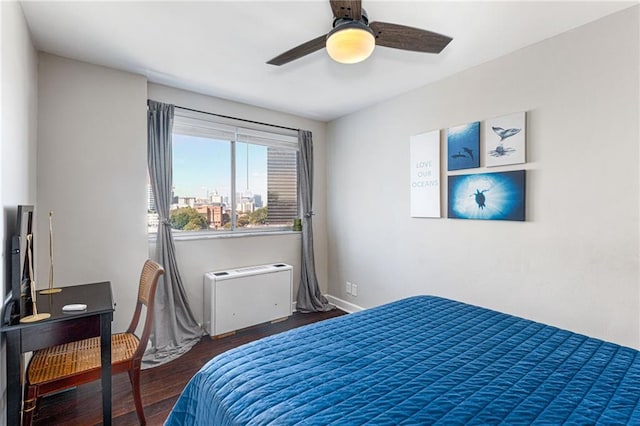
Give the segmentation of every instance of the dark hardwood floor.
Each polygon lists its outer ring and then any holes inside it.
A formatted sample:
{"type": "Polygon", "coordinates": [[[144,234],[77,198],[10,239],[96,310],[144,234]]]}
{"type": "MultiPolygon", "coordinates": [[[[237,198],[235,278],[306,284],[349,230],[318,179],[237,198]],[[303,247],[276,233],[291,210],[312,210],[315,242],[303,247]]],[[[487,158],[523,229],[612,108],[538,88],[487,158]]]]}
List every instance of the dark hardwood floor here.
{"type": "MultiPolygon", "coordinates": [[[[302,314],[296,313],[286,320],[272,324],[264,324],[242,330],[231,336],[214,340],[206,336],[187,353],[176,360],[155,368],[141,371],[141,390],[145,413],[148,425],[162,425],[182,390],[193,375],[209,360],[216,355],[230,349],[257,339],[311,323],[346,314],[342,311],[336,310],[324,313],[302,314]]],[[[102,414],[100,383],[99,381],[57,394],[48,396],[40,400],[33,425],[92,425],[101,424],[102,414]]],[[[113,376],[113,425],[134,425],[138,423],[127,373],[113,376]]]]}

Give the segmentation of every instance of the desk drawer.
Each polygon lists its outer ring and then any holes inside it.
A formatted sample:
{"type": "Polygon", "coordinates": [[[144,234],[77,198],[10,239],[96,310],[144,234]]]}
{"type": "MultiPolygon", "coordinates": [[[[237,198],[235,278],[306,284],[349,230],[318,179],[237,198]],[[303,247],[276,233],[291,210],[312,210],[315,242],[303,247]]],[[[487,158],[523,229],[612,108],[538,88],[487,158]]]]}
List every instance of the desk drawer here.
{"type": "Polygon", "coordinates": [[[25,328],[21,330],[22,336],[22,345],[21,352],[27,352],[43,348],[67,343],[92,337],[100,336],[100,316],[94,315],[83,318],[79,318],[73,321],[66,322],[66,321],[43,324],[39,327],[25,328]]]}

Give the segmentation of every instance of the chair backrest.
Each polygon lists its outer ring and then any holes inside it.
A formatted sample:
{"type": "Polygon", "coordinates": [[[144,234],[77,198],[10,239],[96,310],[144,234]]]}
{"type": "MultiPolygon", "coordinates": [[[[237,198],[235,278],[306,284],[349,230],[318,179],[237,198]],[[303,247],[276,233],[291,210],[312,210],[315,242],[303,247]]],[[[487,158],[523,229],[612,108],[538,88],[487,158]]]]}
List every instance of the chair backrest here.
{"type": "Polygon", "coordinates": [[[148,307],[153,301],[152,297],[155,293],[155,289],[159,276],[164,273],[164,269],[157,263],[149,259],[144,264],[140,278],[138,296],[138,302],[143,304],[148,307]]]}
{"type": "Polygon", "coordinates": [[[148,259],[144,263],[140,277],[138,295],[136,306],[132,320],[127,330],[127,333],[134,333],[138,325],[141,315],[142,305],[146,305],[146,316],[141,336],[140,337],[140,343],[134,355],[134,359],[140,359],[144,353],[149,337],[153,320],[153,309],[157,285],[160,277],[165,272],[162,266],[152,260],[148,259]]]}

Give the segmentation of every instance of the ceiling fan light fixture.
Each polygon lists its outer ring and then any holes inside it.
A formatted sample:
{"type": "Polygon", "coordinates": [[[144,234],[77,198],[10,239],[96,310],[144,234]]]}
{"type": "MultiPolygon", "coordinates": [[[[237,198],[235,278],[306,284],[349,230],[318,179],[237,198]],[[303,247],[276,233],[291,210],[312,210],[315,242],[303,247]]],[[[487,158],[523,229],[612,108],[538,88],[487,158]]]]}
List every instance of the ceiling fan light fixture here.
{"type": "Polygon", "coordinates": [[[326,49],[330,57],[337,62],[347,64],[352,64],[364,61],[371,55],[375,47],[375,39],[373,31],[367,26],[358,21],[353,21],[340,25],[334,28],[327,36],[326,45],[326,49]]]}

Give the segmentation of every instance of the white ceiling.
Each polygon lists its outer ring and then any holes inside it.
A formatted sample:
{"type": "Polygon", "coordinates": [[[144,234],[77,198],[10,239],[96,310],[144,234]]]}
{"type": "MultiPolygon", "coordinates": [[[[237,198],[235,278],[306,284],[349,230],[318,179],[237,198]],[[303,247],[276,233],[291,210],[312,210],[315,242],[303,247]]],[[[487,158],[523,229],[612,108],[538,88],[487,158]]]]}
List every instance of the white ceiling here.
{"type": "Polygon", "coordinates": [[[535,43],[633,5],[638,2],[481,2],[419,1],[407,2],[364,0],[363,5],[372,21],[383,21],[426,29],[453,37],[453,42],[439,55],[410,52],[378,47],[369,59],[360,64],[344,65],[333,62],[322,50],[280,67],[264,63],[280,53],[329,31],[332,23],[332,13],[328,1],[297,1],[293,2],[251,1],[170,2],[162,1],[122,2],[45,2],[25,1],[22,5],[36,48],[50,53],[145,75],[150,81],[320,120],[330,120],[424,85],[535,43]]]}

